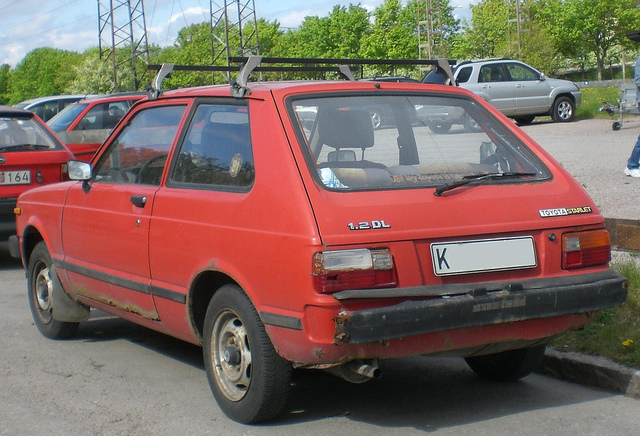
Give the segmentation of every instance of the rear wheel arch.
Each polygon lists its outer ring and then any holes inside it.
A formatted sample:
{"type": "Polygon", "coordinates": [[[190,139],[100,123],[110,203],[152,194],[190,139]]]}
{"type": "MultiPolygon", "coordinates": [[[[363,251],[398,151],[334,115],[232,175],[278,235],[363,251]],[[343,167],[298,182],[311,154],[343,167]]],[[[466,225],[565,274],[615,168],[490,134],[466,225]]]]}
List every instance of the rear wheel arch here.
{"type": "Polygon", "coordinates": [[[189,315],[195,331],[198,335],[198,337],[201,341],[204,330],[204,322],[206,313],[209,303],[215,292],[223,286],[230,284],[239,285],[229,276],[219,271],[208,270],[199,274],[193,281],[190,288],[188,301],[189,307],[188,306],[189,315]]]}

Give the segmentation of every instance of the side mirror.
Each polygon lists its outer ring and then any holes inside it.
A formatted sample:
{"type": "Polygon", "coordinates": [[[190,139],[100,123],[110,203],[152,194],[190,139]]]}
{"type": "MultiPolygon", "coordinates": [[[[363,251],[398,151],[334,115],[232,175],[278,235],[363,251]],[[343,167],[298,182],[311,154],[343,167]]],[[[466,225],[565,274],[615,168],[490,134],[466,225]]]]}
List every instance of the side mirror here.
{"type": "Polygon", "coordinates": [[[68,162],[68,174],[70,180],[81,181],[86,181],[90,180],[92,176],[91,165],[87,162],[72,160],[68,162]]]}
{"type": "Polygon", "coordinates": [[[538,80],[542,81],[546,80],[546,75],[544,73],[540,73],[540,79],[538,80]]]}

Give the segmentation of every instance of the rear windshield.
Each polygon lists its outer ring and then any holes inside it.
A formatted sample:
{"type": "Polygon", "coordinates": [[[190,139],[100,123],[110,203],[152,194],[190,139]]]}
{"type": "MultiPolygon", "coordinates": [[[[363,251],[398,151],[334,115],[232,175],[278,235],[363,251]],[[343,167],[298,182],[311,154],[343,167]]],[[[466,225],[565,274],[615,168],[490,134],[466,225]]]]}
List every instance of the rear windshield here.
{"type": "Polygon", "coordinates": [[[63,149],[61,144],[53,139],[52,135],[37,121],[32,117],[20,117],[4,116],[0,115],[0,152],[21,151],[46,150],[63,149]]]}
{"type": "Polygon", "coordinates": [[[411,188],[432,187],[477,176],[522,173],[526,178],[508,178],[508,184],[549,178],[549,172],[530,150],[498,120],[474,101],[464,96],[452,96],[440,94],[381,95],[330,96],[291,100],[291,110],[311,171],[317,175],[318,182],[327,189],[346,190],[403,189],[411,188]]]}

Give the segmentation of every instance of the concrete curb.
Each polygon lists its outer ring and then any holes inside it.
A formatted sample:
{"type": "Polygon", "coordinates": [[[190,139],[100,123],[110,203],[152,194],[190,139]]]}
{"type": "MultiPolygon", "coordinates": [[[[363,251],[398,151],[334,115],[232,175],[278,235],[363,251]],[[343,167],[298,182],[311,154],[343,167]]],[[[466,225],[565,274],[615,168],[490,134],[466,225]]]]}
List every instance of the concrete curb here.
{"type": "Polygon", "coordinates": [[[560,352],[552,348],[547,348],[542,366],[537,372],[558,378],[577,383],[610,391],[622,393],[630,397],[640,399],[640,370],[621,365],[603,357],[586,355],[573,352],[560,352]]]}

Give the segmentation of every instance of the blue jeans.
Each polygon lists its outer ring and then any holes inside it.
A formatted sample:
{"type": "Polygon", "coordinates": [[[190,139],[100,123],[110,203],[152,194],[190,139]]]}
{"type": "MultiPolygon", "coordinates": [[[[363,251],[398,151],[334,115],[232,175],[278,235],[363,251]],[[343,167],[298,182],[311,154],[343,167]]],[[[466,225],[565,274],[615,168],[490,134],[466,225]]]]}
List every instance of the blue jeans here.
{"type": "Polygon", "coordinates": [[[640,135],[633,149],[630,157],[628,160],[627,164],[627,168],[631,170],[636,169],[640,169],[640,135]]]}

